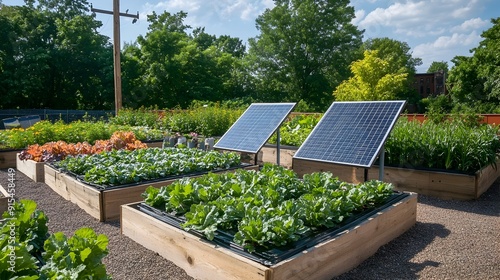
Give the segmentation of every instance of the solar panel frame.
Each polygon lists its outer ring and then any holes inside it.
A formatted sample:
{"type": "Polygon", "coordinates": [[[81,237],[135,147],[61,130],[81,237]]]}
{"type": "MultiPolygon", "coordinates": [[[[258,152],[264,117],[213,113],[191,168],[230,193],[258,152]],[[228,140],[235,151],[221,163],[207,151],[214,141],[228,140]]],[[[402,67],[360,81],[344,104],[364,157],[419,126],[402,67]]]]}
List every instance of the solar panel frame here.
{"type": "Polygon", "coordinates": [[[285,120],[295,107],[296,103],[252,103],[238,119],[219,140],[214,146],[214,148],[235,151],[250,153],[257,153],[259,151],[285,120]],[[269,110],[278,108],[281,110],[269,110]],[[262,113],[257,116],[256,113],[262,113]]]}
{"type": "Polygon", "coordinates": [[[393,101],[361,101],[333,102],[332,104],[292,158],[324,162],[368,168],[372,166],[384,145],[387,138],[395,124],[407,101],[401,100],[393,101]],[[373,110],[384,110],[382,109],[390,110],[383,115],[374,113],[373,110]],[[358,153],[354,156],[350,156],[341,150],[352,149],[351,153],[358,153]],[[361,139],[365,139],[364,146],[358,147],[352,146],[360,143],[361,139]],[[385,121],[385,123],[373,125],[375,121],[385,121]],[[370,120],[366,123],[361,123],[361,121],[366,119],[370,120]],[[384,131],[373,131],[373,129],[381,129],[384,131]],[[353,158],[358,159],[363,158],[360,160],[353,160],[353,158]],[[330,143],[336,141],[334,145],[330,143]],[[325,148],[325,144],[330,146],[325,148]],[[327,127],[332,125],[335,127],[327,127]]]}

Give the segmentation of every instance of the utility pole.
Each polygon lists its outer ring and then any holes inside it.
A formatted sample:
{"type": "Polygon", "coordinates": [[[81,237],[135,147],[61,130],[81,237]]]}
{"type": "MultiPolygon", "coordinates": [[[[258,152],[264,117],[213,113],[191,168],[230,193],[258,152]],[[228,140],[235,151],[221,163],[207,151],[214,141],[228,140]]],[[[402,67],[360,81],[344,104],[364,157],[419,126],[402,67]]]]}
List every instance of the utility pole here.
{"type": "Polygon", "coordinates": [[[121,75],[120,40],[120,16],[129,17],[135,19],[131,23],[135,23],[139,17],[139,12],[135,15],[131,14],[128,14],[128,9],[126,13],[121,13],[119,6],[119,0],[113,0],[113,11],[102,10],[100,9],[94,9],[91,4],[91,11],[95,13],[100,13],[113,15],[113,22],[114,26],[113,31],[113,42],[114,64],[114,75],[115,97],[115,114],[118,115],[118,111],[122,108],[122,94],[121,75]]]}

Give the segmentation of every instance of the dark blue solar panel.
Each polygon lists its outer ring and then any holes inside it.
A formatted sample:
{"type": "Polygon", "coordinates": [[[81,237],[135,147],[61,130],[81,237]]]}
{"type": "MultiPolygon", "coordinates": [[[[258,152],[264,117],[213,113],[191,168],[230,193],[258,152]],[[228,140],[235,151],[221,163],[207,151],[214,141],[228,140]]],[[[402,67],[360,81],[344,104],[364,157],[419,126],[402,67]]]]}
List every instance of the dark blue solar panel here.
{"type": "Polygon", "coordinates": [[[308,137],[295,154],[294,158],[328,162],[364,167],[370,167],[374,162],[394,125],[406,102],[404,101],[372,101],[368,102],[334,102],[308,137]]]}
{"type": "Polygon", "coordinates": [[[252,103],[247,109],[214,146],[215,148],[253,153],[257,153],[285,119],[295,106],[295,103],[252,103]]]}

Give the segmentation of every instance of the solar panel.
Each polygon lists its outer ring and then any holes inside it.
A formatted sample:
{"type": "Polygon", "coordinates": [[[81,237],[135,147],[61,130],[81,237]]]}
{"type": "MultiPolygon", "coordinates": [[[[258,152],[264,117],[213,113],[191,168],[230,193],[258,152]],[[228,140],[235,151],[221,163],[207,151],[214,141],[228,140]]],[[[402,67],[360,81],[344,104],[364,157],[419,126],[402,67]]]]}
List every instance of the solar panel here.
{"type": "Polygon", "coordinates": [[[379,153],[404,106],[407,101],[370,101],[368,102],[334,102],[323,116],[316,126],[295,154],[294,158],[328,162],[349,165],[364,167],[371,167],[379,153]]]}
{"type": "Polygon", "coordinates": [[[257,153],[285,119],[292,110],[296,103],[252,103],[247,109],[214,146],[215,148],[238,151],[252,153],[257,153]]]}

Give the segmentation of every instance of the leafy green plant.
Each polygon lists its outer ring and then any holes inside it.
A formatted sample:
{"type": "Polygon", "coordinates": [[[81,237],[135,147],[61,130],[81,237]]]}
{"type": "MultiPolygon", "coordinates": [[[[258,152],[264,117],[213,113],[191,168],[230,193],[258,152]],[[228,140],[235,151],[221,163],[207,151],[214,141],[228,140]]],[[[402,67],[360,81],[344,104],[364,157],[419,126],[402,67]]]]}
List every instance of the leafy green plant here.
{"type": "Polygon", "coordinates": [[[95,279],[111,279],[102,263],[102,259],[108,254],[107,248],[108,240],[105,235],[97,235],[91,228],[82,228],[76,231],[73,237],[68,238],[61,232],[49,235],[47,225],[48,219],[42,211],[38,210],[35,202],[30,200],[22,200],[13,204],[12,209],[3,213],[3,219],[0,224],[0,279],[95,279]]]}
{"type": "Polygon", "coordinates": [[[392,185],[374,180],[357,186],[340,181],[330,173],[315,173],[305,176],[301,181],[294,172],[280,166],[265,164],[260,171],[237,170],[235,173],[209,174],[196,178],[185,178],[160,188],[149,187],[143,194],[146,204],[171,214],[183,216],[186,220],[182,227],[186,230],[195,230],[204,234],[210,241],[222,230],[234,233],[234,241],[251,252],[259,248],[279,247],[297,240],[305,234],[316,229],[334,227],[357,211],[373,207],[381,203],[392,194],[392,185]]]}
{"type": "MultiPolygon", "coordinates": [[[[4,219],[0,225],[0,279],[10,279],[15,276],[31,276],[38,275],[38,270],[43,249],[43,245],[48,236],[48,229],[47,225],[48,219],[42,211],[36,209],[36,202],[29,200],[22,200],[13,204],[12,208],[2,214],[4,219]],[[15,258],[10,258],[14,252],[15,258]]],[[[38,279],[36,278],[26,278],[29,279],[38,279]]]]}
{"type": "Polygon", "coordinates": [[[46,263],[40,270],[42,277],[46,279],[112,279],[107,275],[105,266],[101,261],[108,253],[107,247],[108,243],[108,239],[104,234],[97,235],[92,228],[81,228],[76,230],[73,236],[68,238],[61,232],[53,233],[45,242],[44,247],[45,251],[43,256],[46,263]]]}
{"type": "Polygon", "coordinates": [[[69,143],[87,142],[93,144],[98,140],[102,140],[109,139],[115,131],[133,131],[138,140],[161,140],[164,136],[164,130],[141,126],[118,125],[107,123],[103,121],[87,122],[81,121],[77,121],[67,124],[61,121],[53,123],[46,121],[41,121],[26,129],[18,129],[4,130],[0,131],[0,148],[5,148],[20,149],[25,148],[30,145],[37,144],[42,145],[50,142],[63,141],[69,143]]]}
{"type": "MultiPolygon", "coordinates": [[[[280,128],[280,144],[285,145],[296,146],[300,146],[305,140],[310,133],[314,128],[321,118],[321,114],[310,114],[308,115],[299,115],[295,116],[290,120],[285,122],[280,128]]],[[[276,143],[277,139],[276,133],[269,139],[269,143],[276,143]]]]}
{"type": "Polygon", "coordinates": [[[238,153],[221,153],[217,151],[205,151],[197,149],[165,148],[167,149],[152,148],[148,149],[142,149],[133,151],[117,150],[90,155],[83,155],[75,157],[68,157],[61,161],[54,163],[55,166],[81,176],[88,182],[104,186],[109,185],[119,185],[144,181],[190,173],[230,168],[241,164],[240,157],[238,153]]]}

